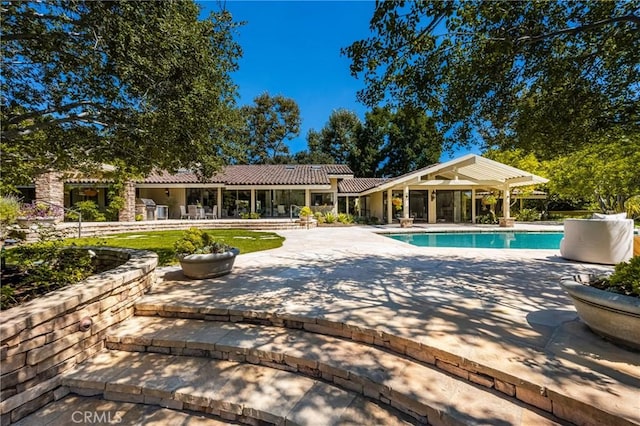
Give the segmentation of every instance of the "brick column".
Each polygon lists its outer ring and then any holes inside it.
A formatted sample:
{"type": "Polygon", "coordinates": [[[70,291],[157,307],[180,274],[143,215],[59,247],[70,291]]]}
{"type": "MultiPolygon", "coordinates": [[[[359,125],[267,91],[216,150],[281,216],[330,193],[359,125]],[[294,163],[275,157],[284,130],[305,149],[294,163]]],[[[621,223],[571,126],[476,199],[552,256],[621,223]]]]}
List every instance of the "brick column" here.
{"type": "Polygon", "coordinates": [[[126,182],[124,189],[124,193],[122,194],[124,198],[124,205],[123,209],[119,213],[119,221],[135,221],[135,186],[134,182],[126,182]]]}
{"type": "MultiPolygon", "coordinates": [[[[39,175],[35,178],[35,190],[36,202],[40,201],[52,204],[58,207],[64,207],[64,183],[62,179],[62,174],[54,171],[50,171],[39,175]]],[[[64,218],[64,211],[61,209],[55,209],[56,213],[56,222],[61,222],[64,218]]]]}

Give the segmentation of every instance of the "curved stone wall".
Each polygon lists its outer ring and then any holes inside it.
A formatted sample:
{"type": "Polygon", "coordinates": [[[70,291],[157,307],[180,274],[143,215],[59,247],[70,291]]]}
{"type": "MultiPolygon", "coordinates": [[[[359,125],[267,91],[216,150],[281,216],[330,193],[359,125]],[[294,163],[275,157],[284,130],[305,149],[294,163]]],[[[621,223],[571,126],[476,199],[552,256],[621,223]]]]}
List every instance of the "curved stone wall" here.
{"type": "Polygon", "coordinates": [[[59,395],[60,375],[105,347],[106,329],[132,316],[136,300],[149,290],[155,282],[155,271],[158,260],[157,254],[147,251],[99,247],[93,247],[97,262],[102,270],[112,266],[113,268],[92,276],[78,284],[56,291],[17,307],[0,312],[0,361],[2,365],[0,381],[1,396],[0,411],[3,425],[14,422],[63,395],[59,395]]]}

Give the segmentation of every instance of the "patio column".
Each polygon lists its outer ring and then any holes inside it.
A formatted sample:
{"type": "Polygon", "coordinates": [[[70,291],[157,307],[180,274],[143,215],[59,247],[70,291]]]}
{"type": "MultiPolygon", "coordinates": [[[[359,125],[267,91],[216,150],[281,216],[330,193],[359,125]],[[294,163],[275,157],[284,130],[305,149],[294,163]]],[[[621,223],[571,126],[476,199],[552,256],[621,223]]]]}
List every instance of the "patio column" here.
{"type": "Polygon", "coordinates": [[[349,207],[349,196],[346,196],[346,200],[345,211],[346,214],[350,214],[349,207]]]}
{"type": "Polygon", "coordinates": [[[409,187],[404,185],[403,190],[403,217],[405,218],[409,218],[410,214],[409,197],[409,187]]]}
{"type": "Polygon", "coordinates": [[[48,203],[61,209],[55,210],[58,214],[56,216],[56,222],[62,222],[64,219],[64,211],[60,208],[64,207],[64,183],[62,173],[58,173],[53,171],[49,171],[37,176],[35,179],[35,194],[36,202],[41,201],[48,203]]]}
{"type": "Polygon", "coordinates": [[[476,224],[476,192],[475,188],[471,188],[471,215],[472,223],[476,224]]]}
{"type": "Polygon", "coordinates": [[[304,205],[307,206],[311,206],[311,193],[310,189],[306,188],[305,191],[305,198],[304,205]]]}
{"type": "Polygon", "coordinates": [[[437,193],[436,189],[432,189],[429,191],[428,210],[428,223],[436,223],[437,221],[437,193]]]}
{"type": "Polygon", "coordinates": [[[119,221],[135,221],[135,185],[133,181],[129,181],[125,183],[122,195],[124,199],[124,207],[119,212],[119,221]]]}
{"type": "Polygon", "coordinates": [[[387,192],[387,224],[391,224],[393,220],[393,214],[392,193],[392,189],[388,189],[387,192]]]}
{"type": "Polygon", "coordinates": [[[251,189],[250,192],[250,211],[251,213],[255,213],[256,209],[256,193],[255,189],[251,189]]]}
{"type": "Polygon", "coordinates": [[[509,186],[507,185],[503,190],[503,216],[505,219],[510,218],[510,195],[509,186]]]}
{"type": "Polygon", "coordinates": [[[222,204],[222,187],[218,187],[217,190],[217,201],[216,206],[217,210],[216,214],[218,218],[221,218],[222,204]]]}

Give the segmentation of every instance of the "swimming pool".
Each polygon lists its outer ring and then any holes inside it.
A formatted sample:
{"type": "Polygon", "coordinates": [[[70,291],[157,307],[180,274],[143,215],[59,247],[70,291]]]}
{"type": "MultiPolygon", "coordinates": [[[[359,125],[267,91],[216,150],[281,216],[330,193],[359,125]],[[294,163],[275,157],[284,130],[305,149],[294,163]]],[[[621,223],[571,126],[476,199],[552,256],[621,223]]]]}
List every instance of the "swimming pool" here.
{"type": "Polygon", "coordinates": [[[559,249],[560,241],[563,236],[563,232],[448,232],[444,233],[422,233],[388,234],[385,236],[420,247],[449,247],[472,248],[517,249],[559,249]]]}

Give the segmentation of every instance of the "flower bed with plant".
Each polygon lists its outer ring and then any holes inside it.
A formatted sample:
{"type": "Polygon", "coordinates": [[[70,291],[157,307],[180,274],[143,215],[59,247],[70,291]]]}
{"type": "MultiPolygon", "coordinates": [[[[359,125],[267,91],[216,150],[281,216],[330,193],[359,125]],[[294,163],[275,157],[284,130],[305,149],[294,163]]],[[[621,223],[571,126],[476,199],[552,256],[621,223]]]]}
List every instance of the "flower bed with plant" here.
{"type": "Polygon", "coordinates": [[[5,265],[4,258],[6,252],[3,253],[2,284],[0,288],[0,303],[2,310],[18,305],[42,295],[77,282],[93,274],[95,269],[90,252],[65,244],[61,233],[50,227],[39,227],[36,231],[40,237],[37,243],[19,245],[9,250],[12,262],[10,266],[5,265]]]}
{"type": "Polygon", "coordinates": [[[31,202],[33,203],[24,204],[21,206],[19,214],[18,219],[34,220],[54,218],[61,215],[63,211],[62,208],[41,202],[31,202]]]}
{"type": "Polygon", "coordinates": [[[590,286],[603,290],[628,296],[640,298],[640,256],[632,257],[629,262],[616,263],[614,273],[607,277],[599,277],[589,283],[590,286]]]}

